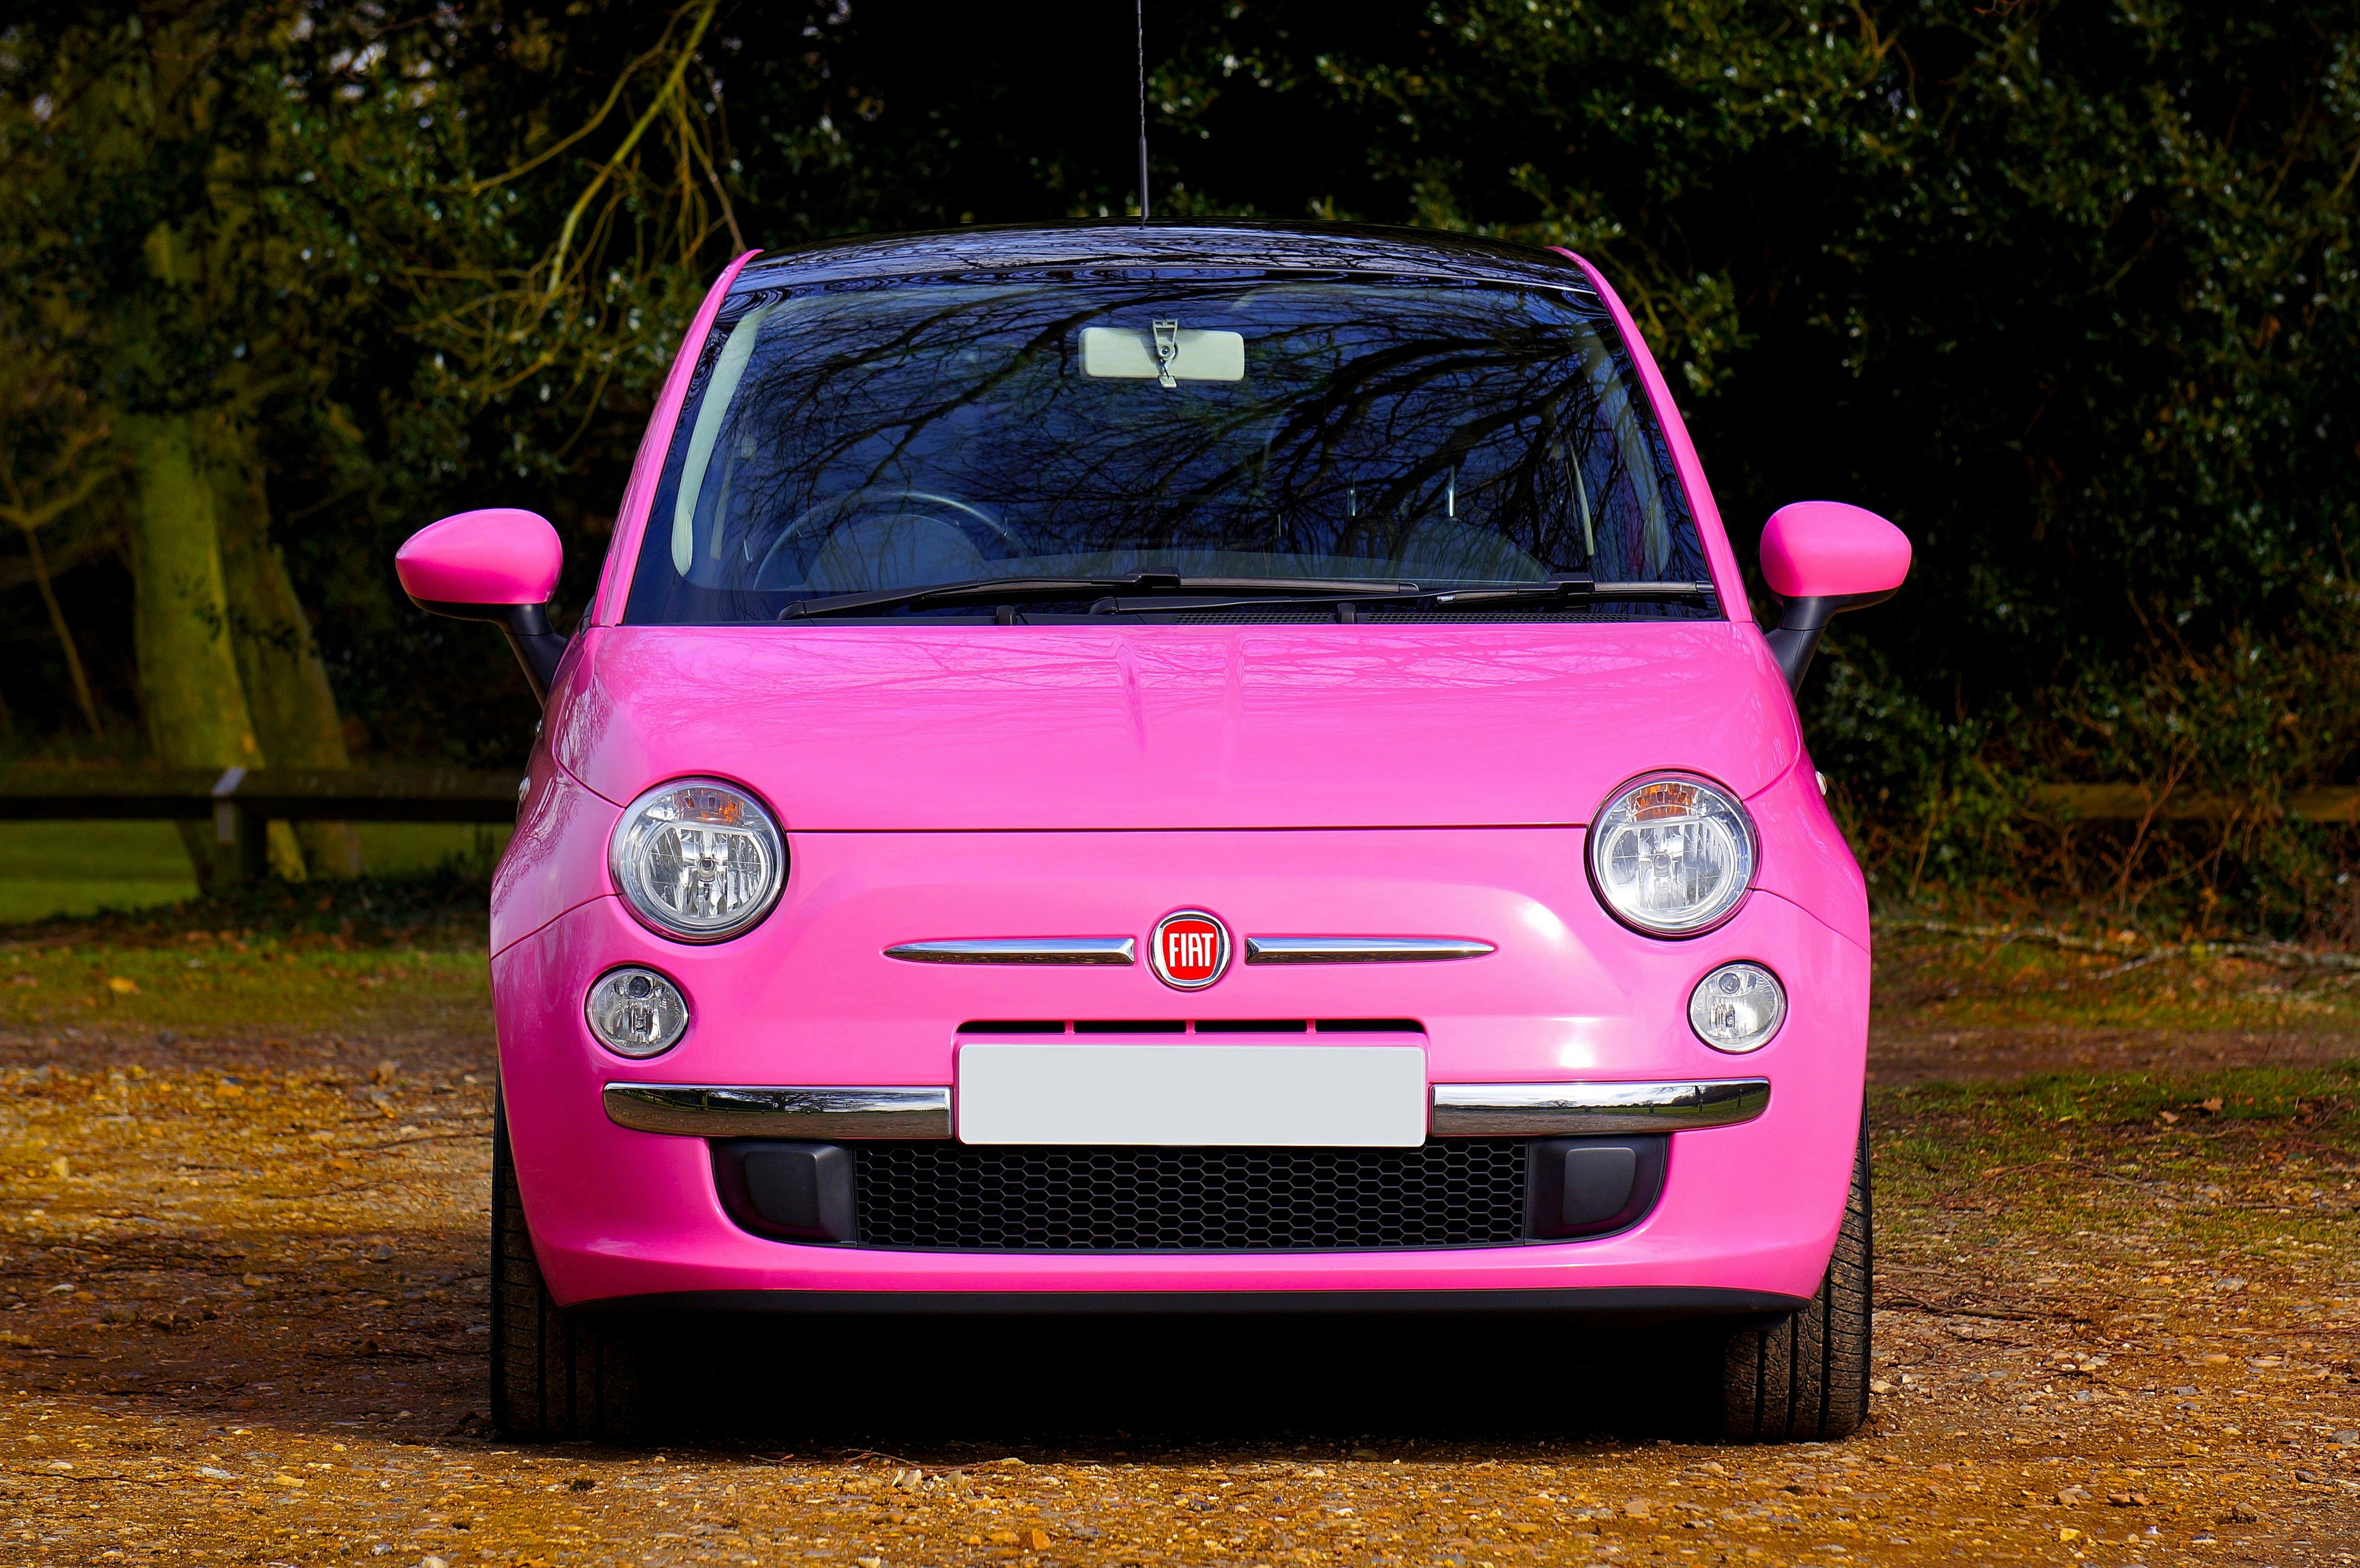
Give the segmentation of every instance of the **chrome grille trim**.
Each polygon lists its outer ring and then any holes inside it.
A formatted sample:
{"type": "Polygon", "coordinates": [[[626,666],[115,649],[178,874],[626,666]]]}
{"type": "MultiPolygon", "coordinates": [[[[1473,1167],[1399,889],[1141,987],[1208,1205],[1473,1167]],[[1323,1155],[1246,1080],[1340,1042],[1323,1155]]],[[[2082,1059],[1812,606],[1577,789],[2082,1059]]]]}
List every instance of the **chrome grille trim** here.
{"type": "Polygon", "coordinates": [[[899,943],[882,950],[887,957],[908,962],[942,964],[1058,966],[1131,965],[1136,962],[1136,940],[1130,937],[1093,937],[1086,938],[948,939],[899,943]]]}
{"type": "Polygon", "coordinates": [[[602,1093],[606,1114],[614,1124],[639,1131],[705,1138],[781,1137],[838,1139],[887,1138],[948,1138],[952,1133],[951,1092],[947,1087],[728,1086],[609,1083],[602,1093]]]}
{"type": "Polygon", "coordinates": [[[1274,937],[1247,937],[1245,963],[1251,965],[1375,964],[1452,961],[1483,956],[1496,951],[1495,944],[1472,939],[1316,936],[1274,937]]]}
{"type": "Polygon", "coordinates": [[[1432,1087],[1431,1133],[1440,1137],[1561,1136],[1653,1133],[1725,1127],[1750,1121],[1763,1114],[1770,1100],[1770,1082],[1759,1078],[1731,1081],[1437,1084],[1432,1087]]]}

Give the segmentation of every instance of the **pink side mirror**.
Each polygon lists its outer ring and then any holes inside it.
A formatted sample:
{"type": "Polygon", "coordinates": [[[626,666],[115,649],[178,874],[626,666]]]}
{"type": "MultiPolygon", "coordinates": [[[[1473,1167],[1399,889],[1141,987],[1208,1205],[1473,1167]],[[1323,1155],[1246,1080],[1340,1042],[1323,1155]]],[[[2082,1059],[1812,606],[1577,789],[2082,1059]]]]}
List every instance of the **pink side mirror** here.
{"type": "Polygon", "coordinates": [[[546,604],[555,587],[563,563],[563,547],[553,528],[537,513],[514,508],[486,508],[449,516],[414,533],[396,553],[396,572],[406,593],[423,607],[445,614],[444,605],[499,606],[546,604]]]}
{"type": "Polygon", "coordinates": [[[486,508],[448,516],[414,534],[397,551],[395,571],[406,593],[424,610],[458,618],[489,621],[501,626],[537,698],[544,702],[566,640],[551,627],[546,609],[563,567],[563,546],[553,528],[537,513],[513,508],[486,508]]]}
{"type": "Polygon", "coordinates": [[[1786,601],[1780,625],[1766,636],[1791,688],[1798,689],[1823,631],[1835,614],[1880,603],[1895,594],[1906,580],[1912,560],[1912,546],[1900,529],[1874,513],[1841,503],[1818,501],[1791,504],[1774,513],[1765,527],[1760,546],[1761,569],[1771,588],[1786,601]]]}

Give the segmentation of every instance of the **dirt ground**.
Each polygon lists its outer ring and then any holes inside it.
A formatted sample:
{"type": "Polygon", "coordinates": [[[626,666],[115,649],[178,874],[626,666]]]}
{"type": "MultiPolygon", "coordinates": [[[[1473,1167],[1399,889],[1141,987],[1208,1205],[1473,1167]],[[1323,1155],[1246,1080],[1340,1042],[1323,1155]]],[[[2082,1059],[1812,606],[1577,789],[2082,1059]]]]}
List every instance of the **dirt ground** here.
{"type": "Polygon", "coordinates": [[[1346,1323],[846,1325],[798,1320],[739,1334],[683,1336],[678,1385],[706,1435],[642,1451],[502,1445],[484,1436],[484,1211],[492,1062],[478,949],[203,931],[133,940],[66,932],[0,949],[0,1563],[774,1564],[1448,1564],[2350,1563],[2360,1561],[2360,1018],[2346,996],[2227,967],[2107,979],[2062,956],[1898,943],[1885,963],[1873,1115],[1879,1186],[1877,1402],[1871,1431],[1847,1443],[1720,1448],[1663,1435],[1677,1339],[1565,1334],[1546,1325],[1346,1323]]]}

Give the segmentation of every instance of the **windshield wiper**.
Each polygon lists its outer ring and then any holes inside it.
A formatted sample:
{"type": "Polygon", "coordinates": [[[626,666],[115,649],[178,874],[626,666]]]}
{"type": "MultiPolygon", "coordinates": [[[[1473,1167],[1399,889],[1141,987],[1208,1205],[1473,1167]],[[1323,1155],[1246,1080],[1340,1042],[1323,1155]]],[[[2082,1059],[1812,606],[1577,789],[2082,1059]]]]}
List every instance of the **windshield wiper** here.
{"type": "Polygon", "coordinates": [[[1567,575],[1538,583],[1459,589],[1438,592],[1430,596],[1435,607],[1480,609],[1502,604],[1555,600],[1674,600],[1710,596],[1717,591],[1710,582],[1598,582],[1585,575],[1567,575]]]}
{"type": "Polygon", "coordinates": [[[1415,583],[1382,584],[1349,579],[1186,578],[1175,574],[1145,572],[1124,577],[1039,576],[988,579],[913,588],[833,595],[789,604],[778,615],[779,621],[856,615],[871,611],[972,603],[1007,604],[1098,595],[1089,609],[1095,615],[1216,612],[1236,608],[1320,607],[1339,604],[1426,603],[1440,610],[1477,610],[1520,604],[1583,601],[1683,599],[1708,596],[1716,592],[1710,583],[1596,581],[1575,573],[1535,583],[1425,589],[1415,583]],[[1126,591],[1141,598],[1116,597],[1126,591]]]}
{"type": "Polygon", "coordinates": [[[1142,574],[1130,578],[1060,577],[1014,577],[939,584],[917,588],[837,594],[791,603],[778,614],[779,620],[850,614],[869,610],[976,601],[1007,601],[1043,597],[1068,597],[1114,588],[1151,589],[1177,583],[1178,579],[1142,574]]]}
{"type": "MultiPolygon", "coordinates": [[[[1306,602],[1328,603],[1338,597],[1368,597],[1371,585],[1349,580],[1229,578],[1184,578],[1176,574],[1144,572],[1124,577],[1015,577],[954,583],[917,588],[841,594],[792,603],[779,613],[779,620],[851,615],[871,610],[970,603],[1010,603],[1043,599],[1065,599],[1124,592],[1166,594],[1188,592],[1256,595],[1244,603],[1266,602],[1268,597],[1318,596],[1306,602]]],[[[1390,596],[1409,585],[1378,586],[1375,596],[1390,596]]]]}
{"type": "Polygon", "coordinates": [[[1131,601],[1107,599],[1091,605],[1093,615],[1121,615],[1215,612],[1239,608],[1324,607],[1344,603],[1355,604],[1425,603],[1441,610],[1480,610],[1522,604],[1643,600],[1678,600],[1710,596],[1717,591],[1710,583],[1676,582],[1596,582],[1585,575],[1573,574],[1526,584],[1426,589],[1412,584],[1374,591],[1322,590],[1317,597],[1286,595],[1240,599],[1173,602],[1169,597],[1131,601]]]}

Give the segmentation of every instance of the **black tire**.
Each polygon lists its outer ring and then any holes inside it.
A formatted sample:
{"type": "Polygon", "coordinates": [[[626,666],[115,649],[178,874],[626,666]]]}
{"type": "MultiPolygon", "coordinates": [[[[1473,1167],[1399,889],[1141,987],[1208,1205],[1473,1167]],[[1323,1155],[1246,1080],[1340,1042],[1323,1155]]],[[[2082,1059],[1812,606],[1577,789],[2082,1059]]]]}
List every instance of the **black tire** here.
{"type": "Polygon", "coordinates": [[[552,1300],[538,1268],[514,1171],[504,1108],[496,1095],[491,1201],[490,1408],[493,1427],[501,1437],[519,1441],[630,1441],[641,1433],[644,1423],[639,1345],[614,1326],[563,1312],[552,1300]]]}
{"type": "Polygon", "coordinates": [[[1848,1437],[1861,1427],[1868,1414],[1873,1308],[1873,1221],[1869,1148],[1863,1117],[1844,1215],[1827,1273],[1809,1306],[1771,1327],[1731,1332],[1724,1338],[1720,1429],[1723,1440],[1743,1442],[1826,1441],[1848,1437]]]}

